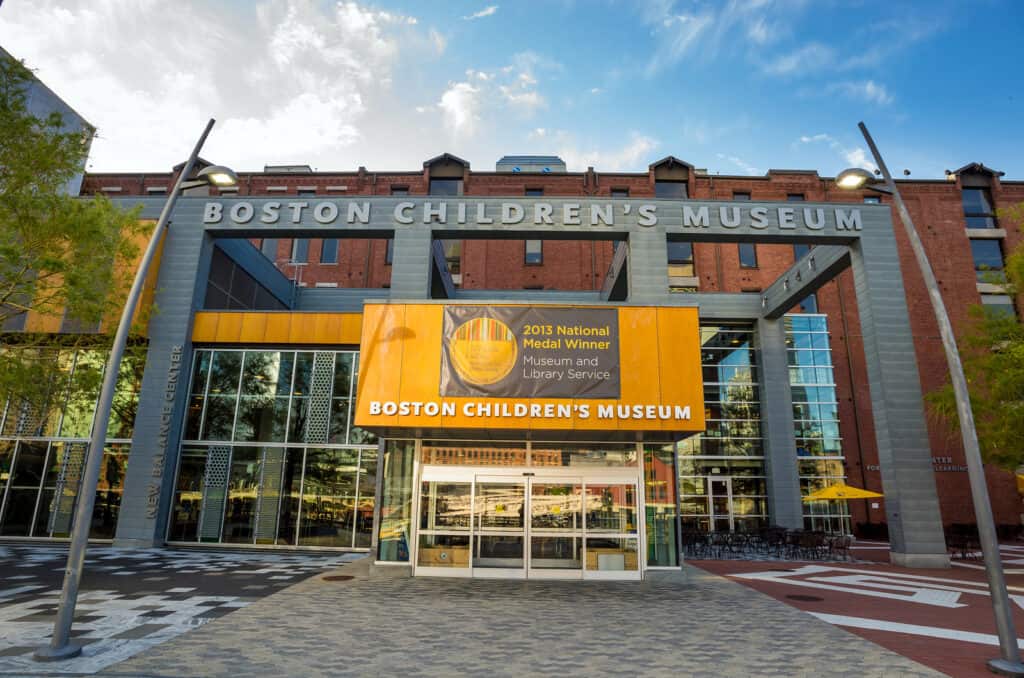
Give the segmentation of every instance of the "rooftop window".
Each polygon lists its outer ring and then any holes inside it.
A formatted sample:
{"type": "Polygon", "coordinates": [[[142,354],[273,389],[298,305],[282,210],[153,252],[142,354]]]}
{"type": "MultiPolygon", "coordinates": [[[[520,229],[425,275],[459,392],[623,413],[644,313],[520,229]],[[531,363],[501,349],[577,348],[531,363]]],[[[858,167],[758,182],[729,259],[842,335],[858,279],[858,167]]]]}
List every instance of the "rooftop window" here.
{"type": "Polygon", "coordinates": [[[461,196],[463,193],[463,179],[431,179],[429,183],[429,195],[450,196],[461,196]]]}
{"type": "Polygon", "coordinates": [[[688,198],[688,189],[687,182],[683,181],[656,180],[655,183],[655,198],[685,199],[688,198]]]}

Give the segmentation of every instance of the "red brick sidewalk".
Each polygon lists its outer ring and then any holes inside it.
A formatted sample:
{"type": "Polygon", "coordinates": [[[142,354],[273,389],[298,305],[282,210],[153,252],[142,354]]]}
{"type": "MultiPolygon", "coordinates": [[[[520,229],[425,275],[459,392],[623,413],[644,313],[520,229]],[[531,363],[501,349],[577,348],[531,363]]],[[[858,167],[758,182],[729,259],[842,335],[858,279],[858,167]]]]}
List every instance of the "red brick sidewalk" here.
{"type": "MultiPolygon", "coordinates": [[[[856,558],[873,563],[753,561],[689,561],[694,565],[744,584],[903,655],[953,676],[989,676],[986,660],[1000,656],[990,598],[980,561],[969,561],[946,570],[926,570],[899,568],[888,564],[888,550],[885,544],[860,542],[853,552],[856,558]]],[[[1019,637],[1024,631],[1024,546],[1004,546],[1003,559],[1019,637]]]]}

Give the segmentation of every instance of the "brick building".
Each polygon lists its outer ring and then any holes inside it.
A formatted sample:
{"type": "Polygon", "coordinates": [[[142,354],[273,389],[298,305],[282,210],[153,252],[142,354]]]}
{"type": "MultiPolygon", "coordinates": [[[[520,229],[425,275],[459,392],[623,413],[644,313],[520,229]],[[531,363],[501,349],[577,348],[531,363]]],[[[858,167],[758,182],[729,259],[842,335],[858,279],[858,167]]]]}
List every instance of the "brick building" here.
{"type": "MultiPolygon", "coordinates": [[[[223,195],[276,197],[287,202],[353,196],[418,196],[667,198],[728,201],[889,202],[889,198],[867,191],[845,192],[813,170],[770,170],[764,177],[712,175],[672,156],[653,163],[645,173],[568,172],[555,157],[511,157],[500,160],[495,171],[477,171],[456,156],[445,154],[424,162],[421,171],[386,171],[314,172],[306,166],[267,166],[263,172],[241,174],[238,188],[223,195]]],[[[996,219],[996,210],[1024,201],[1024,181],[1003,181],[1001,173],[974,162],[935,180],[902,179],[899,186],[922,236],[955,328],[961,332],[969,322],[968,307],[981,302],[1013,310],[1014,303],[989,281],[993,270],[997,276],[1003,256],[1021,242],[1021,231],[996,219]]],[[[516,240],[446,240],[443,247],[453,282],[463,290],[599,291],[613,261],[615,243],[610,240],[516,240]]],[[[823,313],[828,318],[846,477],[851,484],[882,491],[861,332],[852,274],[848,269],[792,311],[823,313]]],[[[253,243],[297,286],[309,288],[389,288],[392,274],[391,245],[388,239],[252,239],[253,243]]],[[[669,282],[681,292],[761,292],[807,250],[804,245],[693,242],[669,244],[669,282]]],[[[947,379],[943,351],[927,296],[902,229],[895,229],[923,392],[933,391],[947,379]]],[[[973,522],[968,481],[958,434],[930,416],[929,435],[944,524],[973,522]]],[[[172,172],[137,174],[87,174],[81,193],[101,193],[114,197],[165,195],[176,175],[172,172]]],[[[997,524],[1020,524],[1022,510],[1014,474],[989,468],[988,479],[997,524]]],[[[853,502],[850,507],[853,524],[885,523],[885,509],[876,502],[853,502]]]]}

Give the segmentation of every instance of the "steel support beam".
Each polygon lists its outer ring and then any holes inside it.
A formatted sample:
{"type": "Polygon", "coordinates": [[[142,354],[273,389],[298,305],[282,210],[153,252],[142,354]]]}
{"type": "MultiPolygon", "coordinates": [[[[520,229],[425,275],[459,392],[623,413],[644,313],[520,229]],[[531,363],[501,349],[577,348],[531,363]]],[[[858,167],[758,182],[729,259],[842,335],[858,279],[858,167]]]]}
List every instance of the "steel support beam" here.
{"type": "Polygon", "coordinates": [[[813,248],[775,281],[762,295],[762,312],[764,317],[770,319],[778,319],[802,299],[816,291],[850,265],[849,248],[841,245],[827,245],[813,248]]]}

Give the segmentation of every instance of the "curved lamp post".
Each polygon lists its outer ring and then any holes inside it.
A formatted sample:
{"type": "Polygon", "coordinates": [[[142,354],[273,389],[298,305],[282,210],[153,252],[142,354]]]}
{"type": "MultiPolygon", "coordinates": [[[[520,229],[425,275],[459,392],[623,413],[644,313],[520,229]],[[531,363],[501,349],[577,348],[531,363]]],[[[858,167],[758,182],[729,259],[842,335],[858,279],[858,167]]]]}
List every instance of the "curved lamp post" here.
{"type": "Polygon", "coordinates": [[[132,321],[147,275],[177,199],[184,190],[204,185],[228,186],[237,184],[237,177],[233,171],[223,166],[212,166],[202,169],[193,180],[188,180],[203,145],[215,122],[211,118],[167,198],[141,261],[124,307],[105,369],[101,391],[95,412],[85,471],[81,483],[76,505],[74,523],[59,606],[50,643],[34,652],[33,658],[40,661],[52,661],[73,658],[81,653],[82,645],[71,642],[70,636],[92,519],[97,485],[105,444],[107,429],[120,366],[132,321]]]}
{"type": "Polygon", "coordinates": [[[988,665],[993,672],[1013,676],[1024,676],[1024,665],[1021,661],[1011,604],[1008,597],[975,425],[967,385],[952,326],[935,277],[923,245],[897,186],[864,123],[858,125],[884,178],[878,179],[866,170],[859,168],[846,169],[837,176],[836,183],[839,188],[847,190],[869,189],[892,196],[928,292],[940,333],[955,396],[973,503],[985,565],[985,570],[994,611],[1001,652],[1001,658],[989,660],[988,665]]]}

